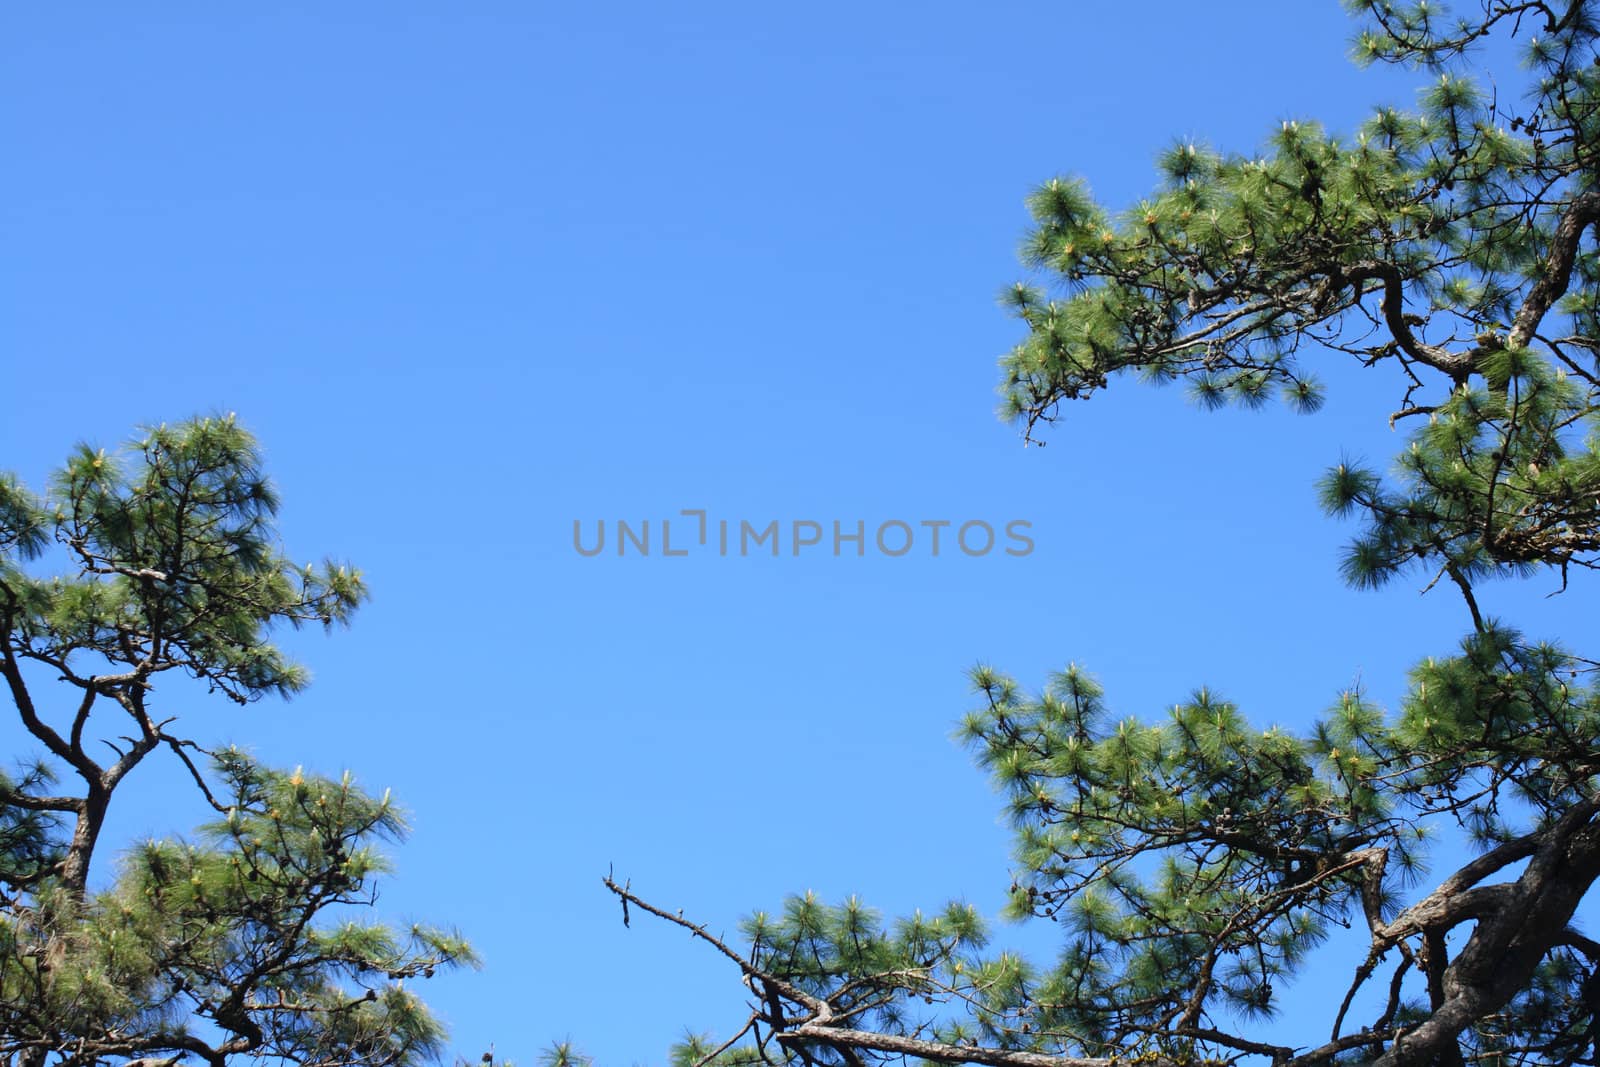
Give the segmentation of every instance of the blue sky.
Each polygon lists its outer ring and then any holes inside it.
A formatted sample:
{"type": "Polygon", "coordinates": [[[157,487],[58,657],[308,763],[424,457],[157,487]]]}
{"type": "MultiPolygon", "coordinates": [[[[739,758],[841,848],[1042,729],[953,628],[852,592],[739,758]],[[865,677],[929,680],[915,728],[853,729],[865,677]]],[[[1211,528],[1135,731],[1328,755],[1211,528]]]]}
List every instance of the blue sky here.
{"type": "MultiPolygon", "coordinates": [[[[284,3],[250,10],[188,3],[17,8],[2,17],[0,337],[6,368],[0,463],[37,485],[78,439],[114,445],[137,424],[231,410],[260,436],[284,499],[282,537],[294,557],[344,556],[363,568],[376,594],[350,632],[289,638],[318,680],[303,698],[242,711],[182,698],[193,734],[393,789],[415,815],[381,910],[459,923],[486,958],[483,972],[433,980],[428,994],[471,1059],[489,1045],[520,1062],[565,1034],[606,1063],[657,1062],[683,1027],[722,1029],[741,1020],[738,977],[675,932],[621,917],[598,881],[612,863],[647,896],[732,932],[739,916],[809,887],[833,900],[855,891],[891,914],[964,896],[993,913],[1009,880],[997,799],[948,734],[970,702],[964,672],[987,661],[1036,686],[1069,661],[1088,665],[1121,712],[1155,715],[1202,683],[1236,700],[1259,723],[1305,724],[1351,683],[1392,702],[1412,661],[1451,649],[1468,621],[1448,592],[1359,594],[1339,585],[1334,560],[1348,532],[1318,515],[1311,484],[1344,454],[1386,459],[1399,445],[1383,424],[1393,390],[1334,365],[1324,412],[1196,412],[1180,393],[1119,383],[1029,449],[993,416],[996,360],[1017,337],[994,295],[1014,279],[1027,190],[1056,173],[1079,174],[1115,206],[1149,190],[1154,155],[1177,136],[1248,151],[1287,117],[1348,129],[1377,103],[1410,103],[1412,78],[1346,62],[1351,25],[1335,3],[919,5],[556,5],[482,2],[468,5],[284,3]],[[572,523],[659,521],[694,507],[736,522],[1029,521],[1032,554],[766,557],[580,557],[572,523]]],[[[145,781],[125,800],[114,835],[175,832],[204,817],[180,791],[145,781]]],[[[1577,595],[1546,602],[1536,586],[1495,586],[1485,606],[1547,637],[1577,632],[1577,595]]]]}

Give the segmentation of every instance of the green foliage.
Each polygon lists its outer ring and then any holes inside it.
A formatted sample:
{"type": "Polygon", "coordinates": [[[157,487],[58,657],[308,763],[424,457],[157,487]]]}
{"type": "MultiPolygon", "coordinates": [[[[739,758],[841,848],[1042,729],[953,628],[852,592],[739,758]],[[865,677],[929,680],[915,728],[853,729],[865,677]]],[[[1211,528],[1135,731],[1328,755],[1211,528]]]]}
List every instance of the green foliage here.
{"type": "Polygon", "coordinates": [[[591,1059],[569,1041],[553,1043],[540,1054],[539,1061],[541,1067],[588,1067],[592,1063],[591,1059]]]}
{"type": "Polygon", "coordinates": [[[339,781],[271,770],[235,748],[210,754],[152,707],[158,679],[185,676],[239,703],[302,689],[306,673],[269,642],[275,624],[344,623],[366,595],[358,572],[342,564],[296,565],[278,553],[272,519],[278,505],[251,437],[229,416],[149,429],[122,458],[83,445],[74,453],[41,500],[11,478],[0,479],[0,666],[20,720],[50,757],[0,778],[0,1057],[20,1065],[136,1059],[223,1063],[235,1057],[272,1057],[301,1064],[407,1064],[434,1057],[442,1048],[443,1031],[404,982],[475,960],[468,945],[452,932],[417,925],[402,933],[360,918],[386,865],[375,846],[403,835],[404,820],[389,799],[365,795],[347,774],[339,781]],[[217,817],[190,840],[151,840],[129,851],[107,886],[92,887],[88,871],[116,787],[159,748],[217,817]],[[31,568],[53,544],[68,565],[64,574],[37,577],[31,568]],[[52,672],[71,696],[64,702],[37,687],[52,672]],[[103,765],[96,751],[105,745],[116,758],[103,765]],[[56,795],[63,773],[73,786],[56,795]]]}
{"type": "Polygon", "coordinates": [[[879,915],[854,897],[837,906],[826,906],[811,893],[789,899],[777,918],[758,912],[744,925],[757,967],[782,974],[797,987],[816,995],[833,994],[841,1016],[863,1025],[868,1020],[892,1033],[905,1028],[904,997],[971,988],[981,964],[974,952],[986,943],[983,923],[972,907],[954,903],[934,917],[916,913],[885,928],[879,915]]]}
{"type": "Polygon", "coordinates": [[[1378,584],[1413,562],[1433,566],[1462,586],[1499,568],[1516,573],[1535,563],[1592,565],[1600,542],[1594,438],[1600,296],[1600,253],[1583,236],[1600,214],[1595,182],[1600,68],[1594,67],[1594,5],[1574,2],[1559,20],[1536,4],[1499,4],[1479,22],[1448,19],[1441,4],[1373,2],[1353,4],[1375,21],[1357,44],[1365,58],[1416,62],[1436,71],[1414,114],[1385,107],[1351,137],[1332,137],[1314,123],[1284,122],[1259,156],[1225,155],[1195,144],[1177,144],[1160,159],[1164,182],[1132,211],[1113,217],[1071,179],[1052,179],[1028,200],[1035,223],[1021,254],[1040,277],[1009,289],[1003,302],[1027,325],[1028,337],[1005,361],[1005,412],[1034,430],[1056,417],[1060,402],[1090,396],[1123,372],[1158,381],[1185,379],[1201,404],[1260,404],[1276,389],[1303,411],[1317,408],[1322,391],[1302,358],[1306,349],[1343,351],[1368,364],[1396,364],[1404,374],[1394,418],[1426,417],[1400,461],[1398,488],[1385,490],[1371,471],[1339,471],[1328,479],[1331,505],[1364,514],[1368,526],[1347,557],[1346,574],[1359,585],[1378,584]],[[1516,113],[1453,63],[1482,35],[1543,20],[1548,24],[1528,50],[1534,76],[1532,103],[1516,113]],[[1416,399],[1436,371],[1445,395],[1427,404],[1416,399]]]}
{"type": "Polygon", "coordinates": [[[748,1047],[724,1048],[717,1046],[709,1035],[688,1032],[681,1041],[672,1045],[669,1049],[668,1061],[671,1067],[698,1067],[703,1064],[714,1064],[718,1067],[749,1067],[764,1062],[758,1051],[748,1047]]]}
{"type": "MultiPolygon", "coordinates": [[[[1408,64],[1426,73],[1416,111],[1383,108],[1347,136],[1288,120],[1251,156],[1182,141],[1161,154],[1159,186],[1126,212],[1106,209],[1075,178],[1050,179],[1027,199],[1034,223],[1020,254],[1033,275],[1001,296],[1027,333],[1003,362],[1003,413],[1034,434],[1119,376],[1187,384],[1200,405],[1261,404],[1276,393],[1307,413],[1323,400],[1311,361],[1340,353],[1394,382],[1389,426],[1405,423],[1405,446],[1390,472],[1344,461],[1319,486],[1328,513],[1361,524],[1341,566],[1351,585],[1373,589],[1417,568],[1462,596],[1471,628],[1456,654],[1421,662],[1396,710],[1347,692],[1304,731],[1252,724],[1238,708],[1203,689],[1154,720],[1116,716],[1087,672],[1071,667],[1035,694],[987,667],[972,677],[981,700],[959,731],[1004,798],[1016,841],[1009,916],[1057,924],[1062,951],[1046,966],[987,951],[978,918],[963,911],[887,924],[855,900],[829,908],[808,895],[748,924],[748,956],[683,923],[738,962],[754,997],[737,1056],[854,1066],[897,1058],[1038,1067],[1040,1054],[1100,1063],[1461,1064],[1595,1063],[1600,1034],[1600,945],[1570,926],[1600,874],[1600,663],[1555,643],[1530,640],[1482,613],[1477,592],[1492,577],[1600,568],[1600,2],[1483,2],[1462,18],[1435,0],[1349,0],[1364,22],[1355,47],[1360,61],[1408,64]],[[1326,1018],[1294,1020],[1306,1035],[1278,1045],[1255,1030],[1296,980],[1333,992],[1326,1018]],[[1489,79],[1467,65],[1482,40],[1501,33],[1519,40],[1527,74],[1489,79]],[[1317,949],[1335,935],[1355,939],[1359,964],[1331,977],[1317,949]],[[1466,842],[1476,851],[1433,882],[1428,868],[1466,842]]],[[[681,1047],[704,1062],[734,1055],[703,1039],[681,1047]]]]}
{"type": "MultiPolygon", "coordinates": [[[[23,582],[16,594],[27,602],[35,619],[22,619],[23,635],[41,652],[104,657],[115,663],[130,663],[126,641],[133,634],[161,640],[161,670],[184,670],[241,703],[272,693],[288,696],[304,686],[307,676],[265,639],[273,622],[343,624],[367,594],[357,571],[332,563],[297,566],[276,553],[270,530],[278,499],[263,475],[253,440],[231,416],[151,429],[136,444],[132,463],[82,445],[55,478],[49,502],[55,540],[72,552],[81,570],[78,577],[23,582]]],[[[148,652],[148,641],[134,648],[148,652]]]]}

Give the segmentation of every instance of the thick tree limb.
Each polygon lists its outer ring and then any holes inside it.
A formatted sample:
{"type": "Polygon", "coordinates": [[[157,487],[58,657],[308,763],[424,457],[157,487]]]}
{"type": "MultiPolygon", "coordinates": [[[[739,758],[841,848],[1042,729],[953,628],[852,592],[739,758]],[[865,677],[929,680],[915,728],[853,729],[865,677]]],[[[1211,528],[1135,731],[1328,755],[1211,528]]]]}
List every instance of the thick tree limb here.
{"type": "MultiPolygon", "coordinates": [[[[1600,191],[1591,190],[1574,198],[1558,223],[1541,275],[1516,315],[1507,339],[1508,347],[1515,349],[1525,348],[1533,338],[1546,313],[1567,292],[1583,232],[1590,224],[1600,219],[1600,191]]],[[[1573,4],[1572,8],[1575,12],[1580,5],[1573,4]]]]}
{"type": "Polygon", "coordinates": [[[1415,336],[1404,309],[1404,280],[1398,268],[1393,264],[1376,260],[1367,260],[1352,265],[1345,272],[1346,279],[1357,288],[1370,279],[1383,283],[1381,306],[1385,324],[1399,347],[1407,356],[1444,373],[1457,383],[1465,381],[1472,369],[1472,358],[1469,354],[1453,353],[1447,349],[1425,343],[1415,336]]]}

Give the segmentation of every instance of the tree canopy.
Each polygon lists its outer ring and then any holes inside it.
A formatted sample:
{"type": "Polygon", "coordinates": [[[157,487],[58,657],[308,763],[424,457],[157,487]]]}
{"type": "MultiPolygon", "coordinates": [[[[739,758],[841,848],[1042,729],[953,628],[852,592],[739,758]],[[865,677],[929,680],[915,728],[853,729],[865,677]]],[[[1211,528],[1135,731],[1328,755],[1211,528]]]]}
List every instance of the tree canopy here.
{"type": "Polygon", "coordinates": [[[376,845],[401,836],[405,820],[388,796],[370,797],[347,774],[337,780],[265,767],[237,748],[207,750],[171,710],[198,692],[241,704],[300,691],[307,673],[270,642],[274,626],[344,625],[367,594],[358,571],[344,564],[292,564],[276,544],[276,499],[251,436],[229,415],[148,429],[123,455],[83,446],[72,455],[42,496],[0,475],[0,671],[19,722],[43,751],[0,777],[0,1064],[41,1065],[224,1063],[265,1057],[303,1065],[403,1065],[437,1054],[444,1034],[404,980],[473,960],[469,947],[453,932],[421,926],[398,932],[362,917],[386,862],[376,845]],[[115,871],[99,871],[103,829],[117,791],[137,769],[159,765],[191,785],[211,819],[189,839],[149,840],[127,849],[115,871]]]}
{"type": "Polygon", "coordinates": [[[1259,155],[1237,155],[1182,141],[1163,153],[1157,190],[1123,213],[1109,211],[1073,178],[1052,179],[1034,193],[1023,259],[1034,275],[1005,294],[1026,335],[1003,362],[1004,413],[1037,440],[1063,409],[1125,377],[1186,383],[1202,405],[1261,404],[1277,393],[1308,413],[1322,402],[1315,361],[1350,357],[1394,391],[1377,415],[1405,433],[1393,472],[1340,463],[1320,483],[1327,512],[1360,524],[1341,566],[1351,584],[1370,589],[1408,573],[1461,597],[1466,632],[1455,655],[1421,661],[1395,710],[1350,691],[1306,731],[1254,726],[1241,710],[1203,690],[1158,719],[1117,718],[1091,675],[1073,668],[1033,692],[994,669],[974,672],[977,703],[961,734],[1004,795],[1016,838],[1010,914],[1059,924],[1062,951],[1047,964],[987,951],[984,923],[964,905],[888,923],[856,899],[834,907],[807,895],[747,922],[748,945],[733,945],[608,877],[624,906],[688,928],[726,956],[750,989],[749,1015],[726,1042],[692,1040],[675,1050],[676,1062],[863,1064],[900,1057],[1015,1067],[1124,1063],[1425,1064],[1600,1063],[1600,945],[1573,924],[1600,871],[1600,700],[1593,651],[1517,632],[1481,609],[1481,584],[1495,577],[1594,570],[1600,551],[1600,2],[1488,0],[1453,10],[1429,0],[1354,0],[1359,61],[1412,65],[1427,81],[1417,110],[1382,109],[1348,136],[1287,120],[1259,155]],[[1261,1025],[1334,935],[1356,939],[1349,971],[1317,967],[1315,982],[1334,986],[1324,1018],[1294,1018],[1295,1039],[1269,1038],[1261,1025]],[[1488,42],[1520,52],[1524,74],[1488,81],[1475,66],[1488,42]],[[1430,875],[1440,838],[1469,841],[1468,859],[1430,875]]]}

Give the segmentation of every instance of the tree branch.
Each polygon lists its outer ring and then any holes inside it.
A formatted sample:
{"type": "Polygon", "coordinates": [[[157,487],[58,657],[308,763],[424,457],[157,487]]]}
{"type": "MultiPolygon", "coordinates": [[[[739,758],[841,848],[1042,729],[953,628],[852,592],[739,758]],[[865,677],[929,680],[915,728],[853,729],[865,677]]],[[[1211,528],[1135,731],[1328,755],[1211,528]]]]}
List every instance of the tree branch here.
{"type": "Polygon", "coordinates": [[[1600,218],[1600,191],[1591,190],[1576,197],[1570,204],[1557,226],[1541,275],[1516,315],[1507,339],[1507,346],[1514,349],[1525,348],[1533,337],[1546,313],[1567,291],[1583,231],[1588,225],[1600,218]]]}

